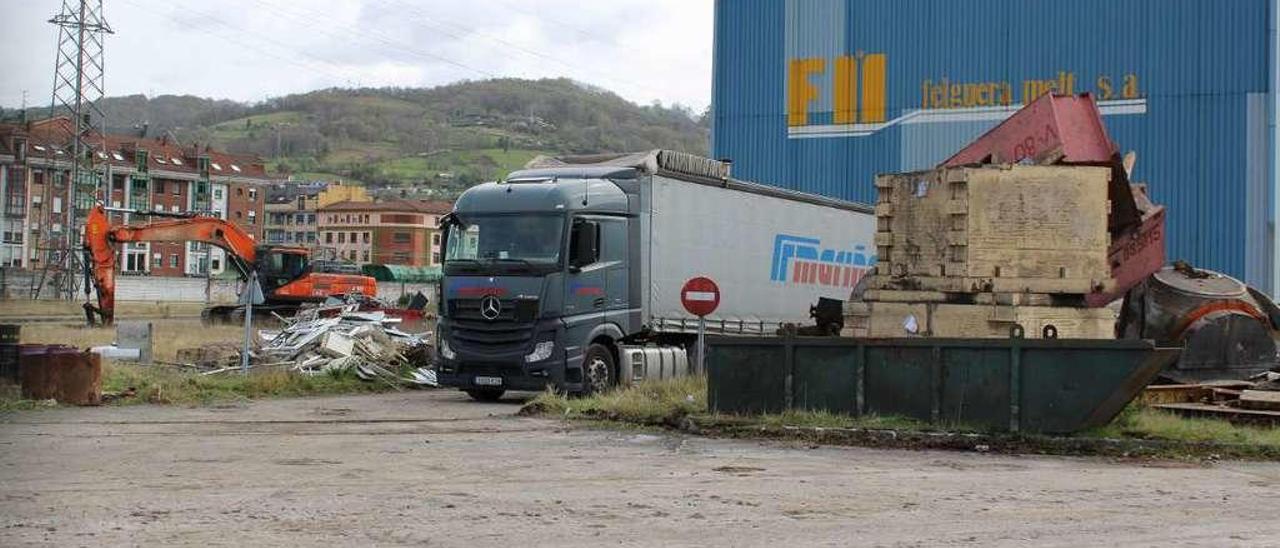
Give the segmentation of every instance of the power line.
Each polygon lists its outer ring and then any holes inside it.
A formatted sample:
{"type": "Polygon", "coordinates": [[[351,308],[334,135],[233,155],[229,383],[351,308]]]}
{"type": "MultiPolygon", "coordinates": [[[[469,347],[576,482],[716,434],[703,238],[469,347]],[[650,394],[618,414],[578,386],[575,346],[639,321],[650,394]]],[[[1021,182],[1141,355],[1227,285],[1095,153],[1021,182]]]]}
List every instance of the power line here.
{"type": "MultiPolygon", "coordinates": [[[[350,35],[358,39],[369,37],[375,38],[386,45],[393,47],[421,58],[425,58],[441,62],[489,78],[497,78],[500,76],[483,69],[469,65],[448,57],[431,52],[418,49],[409,44],[388,37],[384,34],[371,29],[358,29],[348,26],[342,26],[350,35]]],[[[315,25],[312,29],[318,32],[337,37],[333,32],[323,28],[325,24],[332,23],[332,20],[303,15],[301,11],[289,12],[279,10],[276,6],[262,0],[252,0],[257,4],[279,15],[298,21],[315,25]]],[[[313,12],[306,12],[313,15],[318,15],[313,12]]]]}
{"type": "MultiPolygon", "coordinates": [[[[455,22],[446,21],[430,16],[422,10],[406,4],[398,0],[382,0],[385,6],[398,1],[399,5],[426,20],[435,22],[434,27],[460,40],[465,40],[467,36],[454,34],[444,29],[440,25],[449,25],[466,33],[470,33],[480,37],[516,50],[531,56],[557,63],[569,69],[578,70],[585,69],[582,65],[569,62],[549,54],[514,43],[472,27],[465,26],[455,22]]],[[[651,92],[659,92],[646,84],[609,75],[600,73],[605,79],[621,84],[651,92]]]]}
{"type": "MultiPolygon", "coordinates": [[[[280,55],[256,45],[219,33],[212,29],[205,27],[196,28],[195,30],[241,47],[252,52],[268,56],[280,61],[302,68],[315,73],[322,73],[342,81],[350,82],[354,81],[351,73],[341,72],[342,68],[335,63],[324,60],[305,52],[298,52],[286,45],[274,40],[265,38],[259,35],[251,35],[213,15],[208,13],[194,13],[239,35],[251,36],[270,43],[287,50],[291,54],[296,54],[312,59],[313,63],[308,64],[292,57],[280,55]],[[329,64],[334,70],[324,67],[329,64]]],[[[188,25],[171,12],[167,14],[156,13],[151,8],[133,0],[120,0],[137,8],[150,16],[167,19],[185,29],[188,25]]]]}

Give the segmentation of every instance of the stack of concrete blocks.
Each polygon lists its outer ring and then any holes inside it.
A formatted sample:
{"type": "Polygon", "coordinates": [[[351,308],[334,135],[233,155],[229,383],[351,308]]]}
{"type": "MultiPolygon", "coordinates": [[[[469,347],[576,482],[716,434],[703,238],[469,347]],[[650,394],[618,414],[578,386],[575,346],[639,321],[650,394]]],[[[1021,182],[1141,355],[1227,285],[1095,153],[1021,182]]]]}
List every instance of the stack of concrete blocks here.
{"type": "Polygon", "coordinates": [[[1115,314],[1108,308],[1085,308],[1084,296],[1114,288],[1108,257],[1109,169],[1100,167],[1009,165],[983,165],[884,175],[877,178],[877,266],[859,300],[851,300],[846,306],[845,336],[861,337],[943,337],[1004,338],[1018,325],[1027,337],[1113,338],[1115,314]]]}

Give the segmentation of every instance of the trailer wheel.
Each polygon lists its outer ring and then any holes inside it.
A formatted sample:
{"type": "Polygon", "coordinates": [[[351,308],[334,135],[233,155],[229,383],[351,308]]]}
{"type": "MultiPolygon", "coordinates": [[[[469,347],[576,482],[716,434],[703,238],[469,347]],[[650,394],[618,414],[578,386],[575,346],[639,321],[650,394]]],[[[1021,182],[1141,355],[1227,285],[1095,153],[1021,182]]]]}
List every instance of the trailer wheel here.
{"type": "Polygon", "coordinates": [[[499,389],[469,389],[464,391],[474,400],[482,402],[495,402],[499,401],[506,391],[499,389]]]}
{"type": "Polygon", "coordinates": [[[613,356],[609,348],[601,344],[593,344],[588,347],[583,364],[583,387],[580,395],[587,396],[603,393],[615,386],[615,365],[613,356]]]}

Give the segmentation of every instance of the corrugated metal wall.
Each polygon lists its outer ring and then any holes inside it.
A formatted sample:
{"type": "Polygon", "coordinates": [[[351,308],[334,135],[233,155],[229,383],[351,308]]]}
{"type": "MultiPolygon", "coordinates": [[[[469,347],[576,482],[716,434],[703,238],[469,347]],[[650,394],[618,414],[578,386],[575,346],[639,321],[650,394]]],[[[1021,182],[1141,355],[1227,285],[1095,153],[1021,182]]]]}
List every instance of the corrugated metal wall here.
{"type": "Polygon", "coordinates": [[[1092,92],[1099,99],[1111,136],[1125,149],[1139,153],[1135,179],[1148,182],[1156,199],[1169,208],[1168,256],[1231,274],[1274,293],[1276,181],[1275,77],[1277,52],[1272,36],[1278,0],[965,0],[716,0],[712,147],[715,157],[732,158],[736,177],[863,202],[872,201],[874,174],[930,167],[1048,87],[1074,92],[1092,92]]]}

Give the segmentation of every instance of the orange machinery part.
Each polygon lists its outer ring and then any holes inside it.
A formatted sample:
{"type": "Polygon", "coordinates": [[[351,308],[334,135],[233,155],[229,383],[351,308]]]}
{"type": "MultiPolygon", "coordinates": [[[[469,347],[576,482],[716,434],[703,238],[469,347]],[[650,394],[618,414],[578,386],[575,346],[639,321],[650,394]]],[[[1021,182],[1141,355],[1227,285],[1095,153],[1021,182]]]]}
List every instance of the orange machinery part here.
{"type": "Polygon", "coordinates": [[[254,262],[256,254],[255,243],[252,237],[235,225],[220,219],[209,217],[199,217],[165,220],[138,226],[112,226],[107,212],[102,204],[97,204],[86,217],[84,246],[92,264],[92,276],[98,291],[98,305],[95,310],[106,324],[112,323],[114,318],[115,271],[116,263],[115,244],[119,242],[134,242],[151,241],[178,242],[197,241],[211,244],[226,250],[244,275],[254,262]]]}
{"type": "Polygon", "coordinates": [[[370,276],[324,273],[311,273],[277,288],[273,294],[279,298],[290,299],[301,299],[358,293],[372,297],[377,295],[376,281],[370,276]]]}

